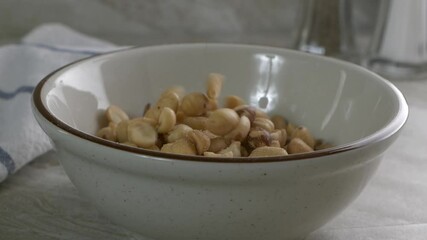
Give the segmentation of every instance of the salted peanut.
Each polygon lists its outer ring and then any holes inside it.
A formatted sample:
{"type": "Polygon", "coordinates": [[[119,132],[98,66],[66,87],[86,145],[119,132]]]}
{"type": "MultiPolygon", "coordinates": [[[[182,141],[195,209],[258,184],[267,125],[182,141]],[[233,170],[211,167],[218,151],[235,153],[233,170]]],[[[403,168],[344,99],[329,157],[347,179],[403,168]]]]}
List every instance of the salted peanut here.
{"type": "Polygon", "coordinates": [[[185,118],[186,117],[184,112],[182,110],[178,109],[176,113],[176,123],[179,124],[183,123],[183,121],[185,118]]]}
{"type": "Polygon", "coordinates": [[[174,127],[176,123],[176,116],[174,110],[168,107],[161,108],[160,113],[157,128],[157,132],[160,133],[166,133],[172,130],[174,127]]]}
{"type": "Polygon", "coordinates": [[[207,110],[208,97],[204,94],[199,92],[195,92],[187,94],[183,97],[180,108],[187,116],[200,116],[204,114],[207,110]]]}
{"type": "Polygon", "coordinates": [[[270,118],[267,113],[266,113],[260,109],[259,108],[255,108],[255,114],[256,118],[265,118],[270,119],[270,118]]]}
{"type": "Polygon", "coordinates": [[[128,120],[129,118],[127,114],[119,107],[114,105],[112,105],[108,107],[105,113],[108,120],[110,122],[118,123],[124,120],[128,120]]]}
{"type": "Polygon", "coordinates": [[[129,120],[125,120],[123,121],[122,121],[117,124],[116,131],[117,141],[121,143],[128,142],[128,128],[129,120]]]}
{"type": "Polygon", "coordinates": [[[149,124],[145,122],[130,122],[127,127],[127,133],[129,141],[135,144],[139,147],[147,148],[152,146],[156,143],[158,136],[156,131],[154,127],[153,127],[149,124]]]}
{"type": "Polygon", "coordinates": [[[169,143],[171,143],[177,141],[178,139],[185,138],[187,135],[187,133],[193,130],[192,128],[184,124],[177,124],[179,125],[175,125],[173,129],[165,136],[166,141],[169,143]]]}
{"type": "Polygon", "coordinates": [[[241,142],[237,141],[233,141],[228,147],[218,152],[218,154],[224,154],[222,153],[232,152],[234,158],[235,157],[241,157],[241,142]]]}
{"type": "Polygon", "coordinates": [[[256,117],[252,124],[252,127],[257,127],[262,128],[269,132],[272,132],[275,128],[274,123],[270,120],[268,118],[256,117]]]}
{"type": "Polygon", "coordinates": [[[209,118],[200,116],[201,117],[188,117],[184,118],[183,123],[183,124],[187,125],[192,128],[195,129],[200,130],[204,130],[207,128],[208,120],[208,119],[209,118]]]}
{"type": "Polygon", "coordinates": [[[177,93],[171,91],[163,94],[156,104],[157,108],[161,109],[167,107],[171,109],[175,112],[177,112],[180,103],[180,99],[177,93]]]}
{"type": "Polygon", "coordinates": [[[290,154],[303,153],[312,152],[313,150],[312,148],[305,143],[306,142],[299,138],[292,138],[290,142],[288,144],[286,148],[287,150],[290,154]]]}
{"type": "Polygon", "coordinates": [[[208,118],[206,129],[213,133],[214,134],[223,136],[224,135],[230,132],[238,125],[239,121],[239,116],[234,110],[226,108],[221,108],[211,112],[208,118]]]}
{"type": "Polygon", "coordinates": [[[252,149],[258,148],[264,146],[269,146],[271,143],[271,138],[270,133],[265,130],[260,128],[255,128],[257,129],[251,129],[247,137],[246,142],[248,146],[252,149]]]}
{"type": "Polygon", "coordinates": [[[281,148],[281,145],[279,141],[277,140],[272,140],[270,144],[270,147],[276,147],[281,148]]]}
{"type": "Polygon", "coordinates": [[[195,145],[192,142],[185,138],[182,138],[174,142],[165,144],[162,147],[160,151],[170,153],[188,155],[195,155],[197,154],[195,145]]]}
{"type": "Polygon", "coordinates": [[[216,137],[211,139],[211,143],[209,148],[208,151],[210,152],[214,152],[216,153],[226,148],[231,144],[231,140],[223,137],[216,137]]]}
{"type": "Polygon", "coordinates": [[[239,96],[233,95],[229,95],[231,96],[227,96],[225,99],[224,107],[228,108],[233,109],[239,106],[244,105],[245,105],[245,101],[241,98],[239,96]]]}
{"type": "Polygon", "coordinates": [[[227,138],[238,141],[244,141],[246,138],[250,130],[251,126],[249,119],[245,116],[241,116],[238,125],[230,132],[225,135],[225,138],[227,138]]]}
{"type": "Polygon", "coordinates": [[[265,157],[280,156],[284,156],[288,155],[287,151],[284,149],[279,147],[263,146],[264,147],[260,147],[253,150],[249,156],[250,157],[265,157]]]}
{"type": "Polygon", "coordinates": [[[156,122],[158,121],[160,113],[160,109],[155,107],[156,108],[151,108],[147,110],[143,116],[143,117],[152,119],[156,122]]]}
{"type": "Polygon", "coordinates": [[[229,158],[233,157],[233,153],[230,151],[223,153],[206,152],[203,153],[204,156],[209,157],[222,157],[229,158]]]}
{"type": "Polygon", "coordinates": [[[275,115],[270,118],[270,119],[273,123],[275,127],[275,129],[286,129],[287,123],[287,122],[284,117],[283,117],[279,115],[275,115]]]}
{"type": "Polygon", "coordinates": [[[136,117],[138,118],[133,118],[129,120],[129,123],[136,122],[144,122],[149,124],[154,127],[158,124],[157,123],[154,119],[145,117],[136,117]]]}
{"type": "Polygon", "coordinates": [[[187,133],[187,138],[195,145],[197,154],[200,155],[201,155],[209,149],[211,141],[209,137],[203,132],[199,130],[193,130],[187,133]]]}
{"type": "Polygon", "coordinates": [[[97,136],[104,139],[112,141],[116,141],[117,138],[116,133],[116,132],[112,127],[109,126],[107,127],[102,128],[96,133],[96,137],[97,136]]]}
{"type": "Polygon", "coordinates": [[[208,111],[212,111],[218,109],[218,100],[216,99],[208,99],[207,103],[206,104],[206,109],[207,113],[208,111]]]}
{"type": "Polygon", "coordinates": [[[280,147],[284,147],[286,143],[287,139],[287,134],[286,129],[277,129],[270,133],[270,134],[272,141],[278,141],[280,143],[280,147]]]}
{"type": "Polygon", "coordinates": [[[181,86],[175,86],[171,87],[167,89],[160,95],[160,99],[170,94],[170,93],[174,93],[180,98],[178,99],[182,99],[185,94],[185,89],[181,86]]]}
{"type": "Polygon", "coordinates": [[[208,98],[212,99],[216,99],[220,94],[222,87],[223,82],[224,80],[224,76],[220,74],[216,73],[213,73],[209,74],[207,82],[207,94],[208,98]]]}
{"type": "Polygon", "coordinates": [[[251,123],[255,120],[256,116],[256,108],[248,105],[241,105],[234,108],[234,109],[236,112],[240,117],[245,116],[249,119],[251,123]]]}
{"type": "Polygon", "coordinates": [[[294,129],[294,130],[291,135],[291,139],[294,138],[299,138],[303,140],[310,148],[314,148],[315,142],[315,140],[309,131],[306,127],[301,126],[294,129]]]}
{"type": "Polygon", "coordinates": [[[203,130],[201,131],[211,139],[215,138],[219,137],[218,136],[214,134],[207,130],[203,130]]]}
{"type": "Polygon", "coordinates": [[[293,124],[289,122],[286,126],[287,135],[290,137],[293,133],[294,131],[297,127],[293,124]]]}

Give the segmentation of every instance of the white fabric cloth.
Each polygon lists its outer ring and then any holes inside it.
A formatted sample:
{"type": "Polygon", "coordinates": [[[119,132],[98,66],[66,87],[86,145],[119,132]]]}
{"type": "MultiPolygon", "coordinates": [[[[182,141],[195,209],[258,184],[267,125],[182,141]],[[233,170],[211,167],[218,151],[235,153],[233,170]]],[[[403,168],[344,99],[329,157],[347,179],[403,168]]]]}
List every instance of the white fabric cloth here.
{"type": "Polygon", "coordinates": [[[31,94],[36,84],[45,76],[56,69],[75,60],[93,55],[118,49],[119,48],[105,41],[96,39],[77,32],[61,24],[45,24],[35,29],[22,39],[20,43],[8,45],[0,47],[0,182],[4,180],[7,176],[14,173],[27,163],[52,147],[48,138],[38,125],[33,116],[31,109],[31,94]]]}

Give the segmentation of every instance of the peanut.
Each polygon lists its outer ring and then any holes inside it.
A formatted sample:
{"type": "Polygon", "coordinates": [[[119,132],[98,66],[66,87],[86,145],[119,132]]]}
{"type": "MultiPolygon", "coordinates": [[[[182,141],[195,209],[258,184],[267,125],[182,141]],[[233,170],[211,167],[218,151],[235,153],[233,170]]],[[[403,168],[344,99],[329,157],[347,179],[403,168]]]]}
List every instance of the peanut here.
{"type": "Polygon", "coordinates": [[[250,157],[258,157],[275,156],[284,156],[288,155],[287,151],[285,149],[278,147],[262,146],[264,147],[260,147],[253,150],[249,156],[250,157]]]}
{"type": "Polygon", "coordinates": [[[112,127],[108,126],[101,129],[96,133],[96,136],[112,141],[116,141],[117,138],[116,133],[116,132],[112,127]]]}
{"type": "Polygon", "coordinates": [[[194,129],[201,130],[205,130],[207,127],[208,122],[208,118],[206,117],[187,117],[183,119],[183,123],[194,129]]]}
{"type": "Polygon", "coordinates": [[[275,129],[286,129],[287,124],[286,120],[281,116],[279,115],[275,115],[273,116],[272,116],[270,120],[272,121],[275,127],[275,129]]]}
{"type": "Polygon", "coordinates": [[[207,97],[211,99],[216,99],[219,95],[221,91],[222,85],[224,80],[224,76],[220,74],[215,73],[211,73],[210,75],[209,73],[207,84],[207,97]]]}
{"type": "Polygon", "coordinates": [[[187,133],[187,138],[195,145],[197,154],[200,155],[201,155],[209,149],[211,142],[210,138],[204,133],[202,131],[198,130],[193,130],[187,133]]]}
{"type": "Polygon", "coordinates": [[[226,148],[230,145],[231,142],[232,141],[223,137],[216,137],[211,139],[211,143],[209,148],[208,151],[210,152],[214,152],[216,153],[226,148]]]}
{"type": "Polygon", "coordinates": [[[157,108],[161,109],[167,107],[171,109],[175,112],[177,112],[180,103],[180,99],[177,93],[176,93],[172,91],[168,91],[170,92],[165,92],[158,101],[156,105],[157,107],[157,108]]]}
{"type": "Polygon", "coordinates": [[[121,143],[128,142],[128,128],[129,120],[125,120],[120,122],[119,122],[116,128],[116,131],[117,141],[121,143]]]}
{"type": "Polygon", "coordinates": [[[314,148],[315,142],[315,140],[307,128],[301,126],[295,129],[294,130],[291,135],[291,139],[294,138],[299,138],[305,142],[310,148],[314,148]]]}
{"type": "Polygon", "coordinates": [[[241,116],[238,125],[230,132],[225,135],[226,138],[229,138],[233,140],[240,141],[244,141],[246,138],[250,130],[251,125],[249,119],[245,116],[241,116]]]}
{"type": "Polygon", "coordinates": [[[233,157],[233,153],[230,151],[223,153],[206,152],[203,153],[204,156],[209,157],[222,157],[229,158],[233,157]]]}
{"type": "Polygon", "coordinates": [[[156,143],[158,136],[156,131],[154,127],[153,127],[149,124],[145,122],[132,122],[128,124],[127,129],[127,134],[129,141],[135,144],[139,147],[146,148],[152,147],[156,143]]]}
{"type": "Polygon", "coordinates": [[[166,136],[166,141],[169,143],[175,142],[177,140],[186,137],[188,132],[192,131],[193,129],[190,127],[184,124],[179,124],[175,126],[174,127],[166,136]]]}
{"type": "Polygon", "coordinates": [[[219,135],[224,135],[228,133],[239,124],[239,117],[238,115],[234,110],[226,108],[222,108],[214,111],[209,115],[207,123],[207,130],[208,130],[214,134],[219,135]]]}
{"type": "Polygon", "coordinates": [[[264,146],[269,146],[271,143],[271,138],[270,134],[266,130],[259,128],[255,129],[251,129],[249,133],[246,140],[247,144],[251,149],[255,149],[264,146]]]}
{"type": "Polygon", "coordinates": [[[233,141],[228,147],[218,152],[218,154],[223,154],[228,152],[232,152],[234,158],[235,157],[241,157],[241,142],[237,141],[233,141]]]}
{"type": "Polygon", "coordinates": [[[267,118],[260,117],[256,117],[252,124],[252,127],[257,127],[265,129],[266,131],[271,132],[275,129],[274,123],[270,120],[267,118]]]}
{"type": "Polygon", "coordinates": [[[180,109],[188,116],[200,116],[206,113],[207,108],[208,98],[205,94],[196,92],[192,93],[189,93],[183,97],[180,109]]]}
{"type": "Polygon", "coordinates": [[[287,150],[290,154],[303,153],[312,152],[313,150],[310,146],[305,143],[302,139],[298,138],[292,138],[290,142],[288,144],[286,148],[287,150]]]}
{"type": "Polygon", "coordinates": [[[176,123],[176,116],[174,110],[168,107],[165,107],[161,109],[159,117],[157,129],[158,133],[166,133],[172,130],[176,123]]]}
{"type": "Polygon", "coordinates": [[[233,109],[237,107],[245,104],[245,103],[243,99],[239,97],[234,95],[230,95],[225,98],[225,107],[228,108],[233,109]]]}
{"type": "Polygon", "coordinates": [[[118,106],[112,105],[108,107],[106,111],[106,118],[107,118],[109,122],[113,122],[117,124],[122,121],[124,120],[128,120],[129,118],[127,114],[120,108],[118,106]]]}
{"type": "Polygon", "coordinates": [[[172,153],[176,154],[191,155],[197,155],[196,148],[193,143],[186,139],[187,138],[182,138],[172,143],[168,143],[163,145],[161,149],[162,152],[172,153]]]}

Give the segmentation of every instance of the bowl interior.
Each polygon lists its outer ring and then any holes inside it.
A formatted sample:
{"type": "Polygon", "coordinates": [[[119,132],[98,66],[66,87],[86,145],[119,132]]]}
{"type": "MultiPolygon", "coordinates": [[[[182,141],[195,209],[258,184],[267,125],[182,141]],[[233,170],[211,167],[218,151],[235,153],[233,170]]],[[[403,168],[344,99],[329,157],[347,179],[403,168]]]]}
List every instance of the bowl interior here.
{"type": "Polygon", "coordinates": [[[103,110],[111,104],[119,105],[132,116],[140,116],[147,103],[155,103],[162,91],[172,86],[182,85],[188,92],[197,91],[205,91],[207,75],[214,72],[226,75],[221,96],[238,95],[252,105],[259,106],[260,99],[269,101],[264,110],[270,114],[281,114],[295,124],[307,126],[315,136],[337,145],[350,143],[373,134],[388,125],[397,115],[402,105],[394,87],[374,74],[355,65],[335,60],[282,49],[265,47],[218,44],[184,44],[132,49],[99,56],[75,63],[56,72],[47,78],[41,91],[41,101],[52,115],[74,128],[89,134],[94,134],[104,122],[100,121],[103,110]]]}

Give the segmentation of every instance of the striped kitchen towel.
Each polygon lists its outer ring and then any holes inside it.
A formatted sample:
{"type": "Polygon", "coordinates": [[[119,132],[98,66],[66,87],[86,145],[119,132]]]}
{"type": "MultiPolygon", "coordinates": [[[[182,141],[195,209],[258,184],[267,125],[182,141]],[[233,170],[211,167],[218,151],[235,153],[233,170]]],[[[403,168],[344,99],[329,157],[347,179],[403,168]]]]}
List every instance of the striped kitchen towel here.
{"type": "Polygon", "coordinates": [[[8,177],[36,157],[53,148],[48,138],[38,125],[33,116],[31,109],[31,94],[36,84],[45,76],[56,69],[75,60],[93,55],[118,49],[119,48],[110,43],[90,37],[75,31],[66,26],[59,24],[45,24],[33,30],[18,43],[0,46],[0,183],[8,177]]]}

